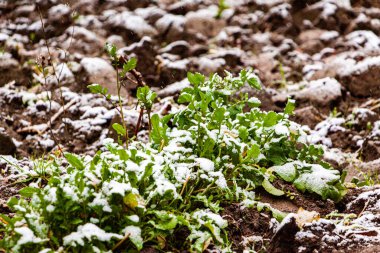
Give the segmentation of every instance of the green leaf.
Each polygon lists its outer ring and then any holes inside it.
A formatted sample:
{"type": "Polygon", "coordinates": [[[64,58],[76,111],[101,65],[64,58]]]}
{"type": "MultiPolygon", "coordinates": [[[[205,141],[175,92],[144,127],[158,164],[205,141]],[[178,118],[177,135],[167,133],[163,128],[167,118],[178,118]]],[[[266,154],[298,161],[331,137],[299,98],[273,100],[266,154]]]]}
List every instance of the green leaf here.
{"type": "Polygon", "coordinates": [[[135,194],[131,193],[128,193],[125,197],[124,195],[123,201],[125,205],[132,209],[135,209],[138,205],[138,200],[135,194]]]}
{"type": "Polygon", "coordinates": [[[128,72],[136,68],[137,63],[137,59],[133,57],[129,59],[127,63],[123,64],[123,70],[124,72],[128,72]]]}
{"type": "Polygon", "coordinates": [[[158,229],[165,230],[170,230],[174,229],[177,225],[177,220],[175,216],[170,219],[161,221],[160,223],[156,224],[155,223],[155,227],[158,229]]]}
{"type": "Polygon", "coordinates": [[[330,198],[333,200],[337,201],[341,199],[345,193],[345,188],[341,185],[340,178],[340,173],[338,170],[326,169],[320,165],[316,164],[305,164],[300,168],[298,170],[300,174],[293,182],[294,185],[299,191],[304,192],[305,190],[316,193],[324,199],[330,198]]]}
{"type": "Polygon", "coordinates": [[[11,197],[7,202],[7,205],[11,208],[19,203],[19,199],[15,197],[11,197]]]}
{"type": "Polygon", "coordinates": [[[109,56],[113,58],[116,58],[117,55],[116,54],[117,49],[115,45],[114,44],[106,43],[105,48],[109,56]]]}
{"type": "Polygon", "coordinates": [[[145,108],[146,109],[151,109],[154,101],[157,96],[157,94],[151,90],[150,89],[148,86],[142,86],[144,87],[140,87],[137,89],[137,93],[136,95],[138,99],[139,103],[141,103],[145,108]]]}
{"type": "Polygon", "coordinates": [[[160,123],[160,119],[158,115],[159,114],[155,114],[151,117],[151,121],[152,127],[151,136],[152,140],[156,143],[160,143],[162,138],[161,137],[161,133],[160,128],[161,130],[160,123]]]}
{"type": "Polygon", "coordinates": [[[277,114],[275,112],[271,111],[269,112],[268,112],[264,119],[264,124],[263,122],[264,127],[269,127],[274,126],[277,122],[277,114]]]}
{"type": "Polygon", "coordinates": [[[13,222],[11,218],[4,214],[1,214],[0,212],[0,223],[2,219],[4,221],[7,223],[7,224],[13,227],[13,222]]]}
{"type": "Polygon", "coordinates": [[[295,107],[295,100],[288,98],[288,100],[285,108],[284,111],[285,114],[292,115],[294,111],[295,107]]]}
{"type": "Polygon", "coordinates": [[[114,123],[112,126],[115,131],[116,131],[118,135],[125,136],[126,134],[126,130],[122,125],[118,123],[114,123]]]}
{"type": "Polygon", "coordinates": [[[82,162],[76,155],[69,153],[65,153],[65,155],[64,155],[66,159],[69,163],[71,165],[75,168],[81,170],[83,170],[85,168],[82,162]]]}
{"type": "Polygon", "coordinates": [[[32,187],[25,187],[19,191],[19,194],[24,197],[28,197],[29,198],[33,196],[33,194],[34,194],[40,191],[38,188],[32,187]]]}
{"type": "Polygon", "coordinates": [[[260,153],[260,146],[257,144],[253,144],[249,150],[248,148],[247,154],[247,158],[249,159],[254,158],[252,159],[257,159],[259,157],[260,153]]]}
{"type": "Polygon", "coordinates": [[[118,153],[121,160],[126,161],[129,159],[129,155],[127,153],[125,149],[118,149],[118,153]]]}
{"type": "Polygon", "coordinates": [[[208,228],[213,235],[216,240],[217,241],[222,244],[223,242],[223,240],[220,234],[220,228],[214,225],[213,225],[211,221],[208,221],[203,225],[208,228]]]}
{"type": "Polygon", "coordinates": [[[281,196],[285,194],[284,191],[280,190],[276,188],[270,183],[268,179],[264,179],[264,181],[262,183],[263,188],[269,193],[275,196],[281,196]]]}
{"type": "Polygon", "coordinates": [[[220,107],[216,109],[215,110],[213,114],[213,117],[219,124],[222,123],[225,118],[225,111],[226,111],[224,107],[220,107]]]}
{"type": "Polygon", "coordinates": [[[271,208],[272,215],[278,222],[282,222],[282,221],[288,214],[288,213],[280,211],[280,210],[273,208],[271,208]]]}
{"type": "Polygon", "coordinates": [[[69,222],[72,224],[77,225],[82,223],[83,221],[83,220],[79,218],[75,218],[69,222]]]}
{"type": "Polygon", "coordinates": [[[194,73],[188,72],[187,75],[187,77],[190,83],[196,86],[197,86],[204,82],[205,78],[206,77],[199,73],[192,74],[194,73]]]}
{"type": "Polygon", "coordinates": [[[203,156],[208,155],[213,153],[213,149],[215,145],[215,141],[211,138],[207,138],[207,140],[203,143],[202,147],[202,151],[201,156],[203,156]]]}
{"type": "Polygon", "coordinates": [[[193,97],[191,94],[184,92],[185,93],[181,93],[177,101],[179,103],[188,103],[192,101],[193,97]]]}
{"type": "Polygon", "coordinates": [[[256,97],[252,97],[247,101],[249,106],[249,107],[253,108],[255,107],[259,107],[261,105],[261,101],[257,98],[256,97]]]}
{"type": "Polygon", "coordinates": [[[90,92],[94,94],[98,94],[107,95],[108,91],[108,89],[103,87],[99,84],[90,84],[92,85],[88,85],[87,87],[90,91],[90,92]]]}
{"type": "Polygon", "coordinates": [[[128,226],[123,230],[125,231],[125,235],[128,236],[129,240],[134,244],[137,249],[138,250],[140,251],[143,247],[143,240],[141,236],[141,228],[136,226],[128,226]]]}
{"type": "Polygon", "coordinates": [[[246,141],[248,138],[249,134],[248,129],[244,126],[240,126],[238,130],[239,134],[239,137],[244,141],[246,141]]]}
{"type": "Polygon", "coordinates": [[[247,81],[250,86],[259,90],[261,90],[262,86],[261,88],[261,83],[258,77],[252,73],[248,76],[247,81]]]}
{"type": "Polygon", "coordinates": [[[271,167],[270,169],[274,171],[276,173],[284,180],[288,182],[293,182],[297,176],[296,169],[294,166],[295,165],[288,164],[284,164],[286,165],[282,165],[271,167]]]}

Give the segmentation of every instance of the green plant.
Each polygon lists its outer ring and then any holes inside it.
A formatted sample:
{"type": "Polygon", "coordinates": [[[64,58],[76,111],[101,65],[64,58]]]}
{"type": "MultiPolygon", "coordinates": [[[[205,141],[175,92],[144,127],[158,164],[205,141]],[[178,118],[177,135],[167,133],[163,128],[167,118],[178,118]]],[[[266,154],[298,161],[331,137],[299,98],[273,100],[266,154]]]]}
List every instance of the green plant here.
{"type": "MultiPolygon", "coordinates": [[[[11,198],[7,204],[16,213],[12,218],[2,215],[4,236],[0,246],[10,252],[53,252],[59,249],[70,252],[107,252],[111,250],[137,251],[145,247],[154,247],[163,251],[186,250],[201,252],[211,243],[227,252],[231,251],[226,228],[228,224],[220,215],[221,205],[237,202],[247,207],[256,207],[259,211],[269,210],[276,219],[281,220],[286,214],[255,198],[255,188],[262,188],[274,195],[293,196],[275,187],[276,181],[280,180],[293,185],[302,192],[310,192],[320,195],[323,199],[330,198],[339,202],[345,192],[339,172],[320,162],[323,153],[321,148],[304,143],[305,135],[300,126],[288,119],[294,108],[294,101],[289,99],[284,113],[266,112],[259,110],[259,101],[244,94],[236,95],[241,87],[247,84],[256,89],[262,88],[259,79],[249,70],[242,70],[236,77],[227,72],[224,78],[216,74],[211,75],[209,79],[198,73],[188,73],[188,79],[192,85],[181,92],[177,102],[188,105],[177,113],[160,118],[157,113],[151,116],[151,141],[147,143],[132,141],[127,148],[108,139],[104,143],[107,150],[92,157],[64,154],[69,164],[64,166],[59,157],[52,165],[57,169],[66,173],[52,173],[45,187],[29,186],[20,191],[21,199],[11,198]],[[180,246],[175,242],[186,239],[180,246]]],[[[138,92],[139,102],[146,109],[151,108],[155,95],[143,86],[138,92]]]]}
{"type": "Polygon", "coordinates": [[[215,17],[216,19],[220,19],[222,16],[223,11],[229,8],[229,7],[225,2],[225,0],[219,0],[218,7],[218,9],[217,13],[215,17]]]}
{"type": "MultiPolygon", "coordinates": [[[[128,147],[129,141],[128,129],[126,126],[126,122],[124,117],[123,108],[123,100],[121,96],[121,90],[122,86],[119,78],[124,78],[128,72],[133,71],[136,67],[137,63],[137,59],[133,57],[126,61],[123,57],[118,57],[117,53],[117,49],[115,45],[111,44],[106,44],[105,47],[106,52],[107,52],[113,66],[116,70],[116,80],[118,103],[113,105],[118,111],[121,118],[121,125],[117,123],[113,124],[113,128],[119,136],[125,139],[126,147],[128,147]]],[[[103,87],[101,84],[92,84],[87,86],[90,91],[95,94],[99,94],[104,96],[107,100],[111,102],[111,94],[108,93],[108,89],[103,87]]],[[[119,137],[119,142],[122,142],[120,138],[119,137]]]]}
{"type": "Polygon", "coordinates": [[[137,94],[138,104],[139,104],[141,108],[136,129],[135,135],[137,136],[137,131],[138,133],[140,125],[143,115],[145,109],[147,112],[148,119],[149,123],[149,134],[151,130],[151,112],[154,100],[156,99],[157,95],[155,92],[151,91],[149,87],[145,85],[143,86],[138,88],[137,90],[137,94]]]}

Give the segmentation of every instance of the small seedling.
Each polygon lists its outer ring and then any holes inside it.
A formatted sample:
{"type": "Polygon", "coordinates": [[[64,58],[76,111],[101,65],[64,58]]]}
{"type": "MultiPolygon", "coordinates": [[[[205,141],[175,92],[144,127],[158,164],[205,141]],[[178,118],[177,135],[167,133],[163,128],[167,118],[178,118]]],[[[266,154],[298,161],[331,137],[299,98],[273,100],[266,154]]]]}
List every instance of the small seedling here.
{"type": "Polygon", "coordinates": [[[218,11],[215,17],[216,19],[220,19],[222,16],[223,11],[229,8],[230,7],[226,4],[225,0],[219,0],[218,7],[218,11]]]}

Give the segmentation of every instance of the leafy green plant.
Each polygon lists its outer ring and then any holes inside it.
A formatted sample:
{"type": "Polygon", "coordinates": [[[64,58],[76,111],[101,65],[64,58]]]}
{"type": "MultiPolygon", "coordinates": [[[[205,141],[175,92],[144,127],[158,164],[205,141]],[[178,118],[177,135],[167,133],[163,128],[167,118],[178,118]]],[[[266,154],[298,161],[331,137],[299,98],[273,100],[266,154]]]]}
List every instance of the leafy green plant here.
{"type": "MultiPolygon", "coordinates": [[[[120,77],[121,78],[125,77],[127,73],[135,69],[137,64],[137,59],[133,57],[126,61],[123,57],[118,57],[117,53],[117,49],[115,45],[111,44],[106,44],[105,49],[109,56],[112,64],[115,69],[116,69],[116,73],[117,81],[116,80],[118,102],[115,106],[119,113],[121,118],[121,125],[117,123],[113,124],[113,128],[119,136],[123,137],[126,143],[126,147],[128,147],[129,140],[128,129],[127,129],[123,111],[123,100],[121,97],[121,90],[122,86],[120,81],[120,77]],[[118,69],[121,68],[121,71],[118,69]]],[[[108,93],[108,89],[103,87],[99,84],[92,84],[87,86],[90,91],[95,94],[99,94],[104,96],[108,101],[111,101],[111,94],[108,93]]],[[[121,140],[119,137],[119,143],[121,140]]]]}
{"type": "MultiPolygon", "coordinates": [[[[145,247],[154,247],[162,251],[187,250],[200,253],[212,243],[218,248],[227,252],[231,251],[226,228],[228,224],[220,215],[221,205],[237,202],[246,207],[256,207],[258,211],[269,210],[276,219],[281,220],[287,215],[255,199],[255,189],[262,188],[273,195],[286,197],[292,194],[276,187],[276,181],[292,184],[302,192],[308,192],[339,201],[346,192],[339,172],[320,162],[323,152],[320,147],[305,144],[305,135],[300,126],[288,119],[294,108],[294,101],[289,99],[284,113],[264,112],[259,109],[260,101],[238,92],[245,84],[257,89],[261,88],[260,80],[251,70],[242,70],[237,77],[227,72],[225,78],[213,73],[208,79],[198,73],[188,73],[188,78],[192,86],[184,89],[178,99],[178,103],[185,103],[186,107],[175,114],[170,114],[164,117],[154,114],[151,119],[150,143],[132,141],[127,148],[108,139],[104,143],[107,150],[92,157],[67,154],[68,166],[58,161],[54,163],[58,171],[67,171],[62,174],[52,174],[45,187],[29,187],[20,191],[21,199],[11,198],[8,204],[16,214],[12,217],[2,216],[7,224],[3,229],[5,234],[0,246],[10,252],[53,252],[59,249],[70,252],[106,252],[112,250],[137,251],[145,247]],[[184,236],[178,240],[186,240],[180,245],[174,243],[178,235],[184,236]]],[[[139,104],[148,111],[151,107],[156,95],[146,87],[141,87],[138,92],[139,104]]]]}
{"type": "Polygon", "coordinates": [[[151,112],[154,100],[156,99],[157,95],[155,92],[151,91],[149,87],[145,85],[143,86],[138,88],[137,90],[137,94],[138,104],[139,104],[141,108],[136,129],[135,135],[137,136],[143,115],[145,109],[147,112],[149,124],[149,133],[151,130],[151,112]]]}

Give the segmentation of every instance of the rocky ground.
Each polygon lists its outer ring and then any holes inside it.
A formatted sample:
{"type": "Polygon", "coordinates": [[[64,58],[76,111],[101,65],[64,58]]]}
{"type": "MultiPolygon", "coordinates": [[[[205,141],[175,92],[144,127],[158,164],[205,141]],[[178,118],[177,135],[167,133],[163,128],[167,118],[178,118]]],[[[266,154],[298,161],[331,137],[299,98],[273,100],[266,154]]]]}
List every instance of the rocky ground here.
{"type": "MultiPolygon", "coordinates": [[[[92,1],[84,0],[70,1],[48,0],[20,1],[0,1],[0,154],[17,156],[27,168],[31,157],[37,157],[57,150],[57,144],[69,152],[94,154],[100,147],[104,138],[115,135],[109,126],[119,120],[117,110],[101,96],[91,94],[86,87],[92,83],[100,83],[116,96],[116,73],[103,48],[106,42],[116,44],[119,54],[138,59],[137,69],[147,84],[157,91],[160,99],[153,109],[163,115],[179,108],[174,102],[180,90],[189,85],[185,78],[188,71],[206,74],[226,71],[235,72],[251,66],[260,77],[264,85],[262,91],[253,93],[250,89],[246,92],[261,99],[263,110],[282,111],[288,96],[297,100],[297,108],[293,120],[304,125],[312,143],[322,144],[325,150],[325,159],[338,169],[347,171],[346,183],[356,180],[364,188],[350,190],[342,202],[317,201],[313,196],[297,195],[292,200],[274,199],[263,193],[261,197],[280,210],[296,212],[300,206],[322,217],[304,224],[301,231],[295,225],[298,215],[281,225],[274,223],[267,214],[230,206],[225,208],[225,216],[229,223],[233,245],[239,253],[250,247],[258,251],[289,252],[380,252],[380,191],[377,187],[380,162],[380,1],[376,0],[307,0],[243,0],[225,1],[228,7],[220,13],[217,1],[207,0],[176,1],[172,0],[106,0],[92,1]],[[334,209],[347,216],[335,220],[334,209]]],[[[122,81],[127,121],[131,130],[136,126],[139,113],[135,108],[136,83],[127,78],[122,81]]],[[[6,173],[7,162],[1,160],[0,208],[5,214],[9,212],[5,203],[8,197],[15,195],[22,184],[13,184],[15,176],[6,173]]],[[[144,137],[144,128],[139,135],[144,137]]]]}

